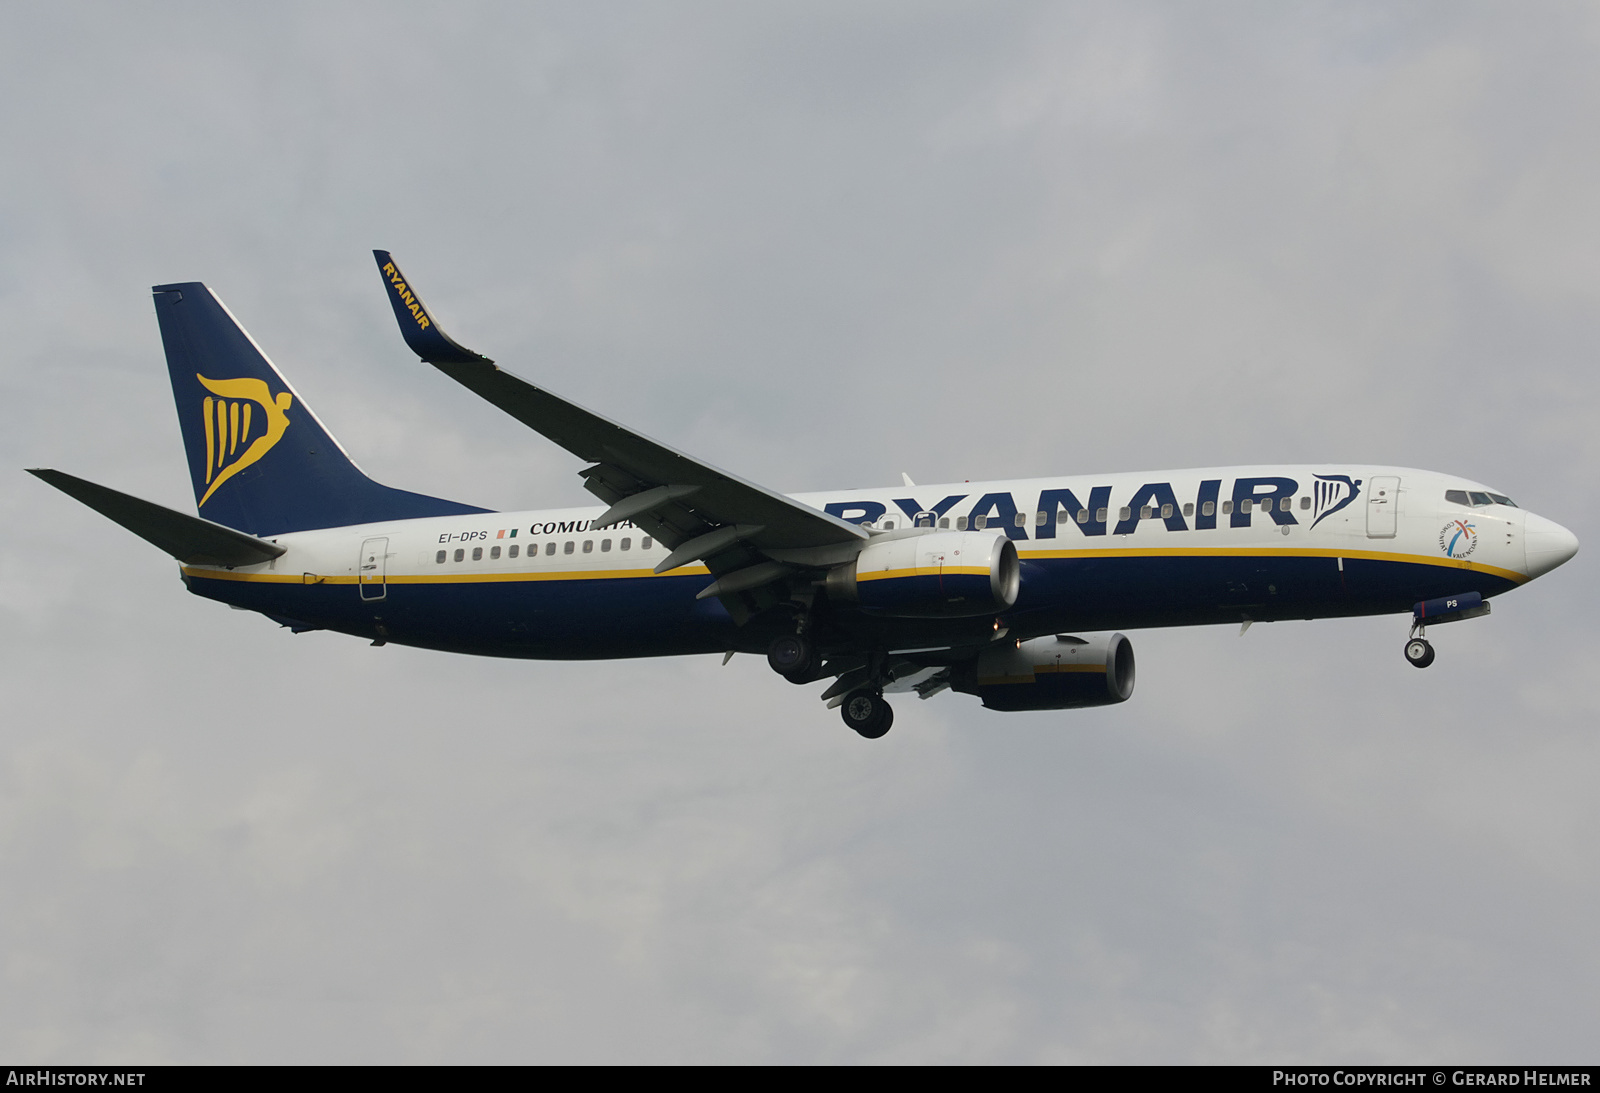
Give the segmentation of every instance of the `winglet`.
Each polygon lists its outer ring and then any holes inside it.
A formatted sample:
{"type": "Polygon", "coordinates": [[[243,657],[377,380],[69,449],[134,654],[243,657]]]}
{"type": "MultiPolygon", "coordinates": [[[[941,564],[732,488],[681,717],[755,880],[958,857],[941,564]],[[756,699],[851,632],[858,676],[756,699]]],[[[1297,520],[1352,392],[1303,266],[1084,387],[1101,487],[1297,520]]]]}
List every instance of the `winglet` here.
{"type": "Polygon", "coordinates": [[[422,361],[433,364],[468,363],[493,363],[490,359],[465,348],[444,333],[427,310],[412,286],[408,283],[387,251],[374,250],[375,259],[386,284],[390,300],[404,340],[422,361]]]}

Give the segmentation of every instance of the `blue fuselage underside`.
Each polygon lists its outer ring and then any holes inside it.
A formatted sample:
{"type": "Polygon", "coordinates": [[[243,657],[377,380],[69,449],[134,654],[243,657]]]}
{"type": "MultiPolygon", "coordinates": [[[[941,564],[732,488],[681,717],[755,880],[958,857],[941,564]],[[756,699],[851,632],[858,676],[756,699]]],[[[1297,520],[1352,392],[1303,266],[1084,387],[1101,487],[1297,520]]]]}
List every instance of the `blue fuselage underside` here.
{"type": "MultiPolygon", "coordinates": [[[[190,573],[189,588],[198,595],[259,611],[301,628],[321,628],[403,644],[471,654],[534,659],[607,659],[726,651],[762,651],[787,618],[757,618],[741,628],[715,598],[695,600],[710,579],[706,575],[468,582],[389,582],[380,599],[365,599],[353,583],[296,584],[220,579],[190,573]]],[[[1097,557],[1024,560],[1018,604],[997,617],[1010,634],[1024,638],[1043,634],[1397,613],[1422,600],[1476,591],[1488,598],[1516,586],[1513,581],[1480,571],[1396,560],[1262,555],[1097,557]]],[[[974,644],[995,629],[995,614],[965,619],[894,619],[841,610],[831,616],[836,631],[868,646],[892,648],[974,644]]]]}

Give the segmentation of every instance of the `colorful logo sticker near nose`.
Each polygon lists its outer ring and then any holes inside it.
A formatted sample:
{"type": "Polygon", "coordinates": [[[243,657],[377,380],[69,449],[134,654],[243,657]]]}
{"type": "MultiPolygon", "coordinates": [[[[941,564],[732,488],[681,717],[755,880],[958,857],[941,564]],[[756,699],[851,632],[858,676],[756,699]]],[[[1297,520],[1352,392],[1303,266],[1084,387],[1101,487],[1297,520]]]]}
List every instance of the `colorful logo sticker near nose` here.
{"type": "Polygon", "coordinates": [[[1439,544],[1442,551],[1448,558],[1457,559],[1466,557],[1474,551],[1478,538],[1474,523],[1463,519],[1457,519],[1445,524],[1439,535],[1439,544]]]}
{"type": "Polygon", "coordinates": [[[202,507],[225,481],[258,461],[279,441],[291,423],[286,413],[294,398],[288,391],[272,396],[266,381],[254,378],[212,380],[197,374],[196,379],[216,397],[205,397],[201,404],[206,448],[206,480],[208,487],[200,502],[202,507]]]}

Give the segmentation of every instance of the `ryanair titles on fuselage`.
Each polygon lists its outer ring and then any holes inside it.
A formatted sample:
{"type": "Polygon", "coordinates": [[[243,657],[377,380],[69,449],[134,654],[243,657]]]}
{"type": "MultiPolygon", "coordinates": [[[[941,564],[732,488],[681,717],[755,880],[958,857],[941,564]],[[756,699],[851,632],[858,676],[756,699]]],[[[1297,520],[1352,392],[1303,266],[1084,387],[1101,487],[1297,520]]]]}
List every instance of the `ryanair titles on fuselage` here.
{"type": "MultiPolygon", "coordinates": [[[[1360,494],[1362,480],[1345,475],[1315,475],[1316,489],[1302,496],[1300,481],[1279,473],[1201,480],[1195,493],[1181,498],[1169,481],[1144,482],[1125,497],[1115,497],[1112,485],[1095,485],[1080,493],[1053,480],[1040,486],[1031,507],[1021,507],[1016,490],[949,494],[933,502],[930,497],[903,496],[890,499],[907,526],[917,522],[943,527],[1003,529],[1014,540],[1038,539],[1057,538],[1060,524],[1071,524],[1085,536],[1131,535],[1142,522],[1154,520],[1171,532],[1215,529],[1222,518],[1233,528],[1250,527],[1257,511],[1283,528],[1301,523],[1296,512],[1314,524],[1351,504],[1360,494]],[[952,523],[952,511],[967,510],[952,523]]],[[[883,501],[861,499],[826,503],[823,510],[850,523],[876,524],[893,513],[883,501]]]]}
{"type": "MultiPolygon", "coordinates": [[[[1036,493],[982,488],[972,493],[946,493],[936,501],[912,495],[893,497],[887,502],[868,498],[825,502],[819,506],[829,514],[854,524],[880,525],[887,517],[897,517],[901,526],[925,525],[943,528],[1003,530],[1012,540],[1049,539],[1058,538],[1060,525],[1073,525],[1083,536],[1130,535],[1144,522],[1157,522],[1167,531],[1207,530],[1219,527],[1248,528],[1258,513],[1282,528],[1297,525],[1304,519],[1311,527],[1348,506],[1361,494],[1362,479],[1344,475],[1314,475],[1315,485],[1302,495],[1300,480],[1279,473],[1201,480],[1194,493],[1183,497],[1169,481],[1144,482],[1125,497],[1112,485],[1093,485],[1080,493],[1057,479],[1043,480],[1036,493]],[[1029,508],[1019,503],[1019,498],[1035,502],[1029,508]]],[[[592,519],[543,520],[521,531],[538,537],[594,531],[592,519]]],[[[440,544],[506,536],[506,531],[466,531],[440,534],[440,544]]],[[[621,521],[606,530],[638,529],[632,521],[621,521]]],[[[883,492],[910,494],[910,489],[883,492]]]]}

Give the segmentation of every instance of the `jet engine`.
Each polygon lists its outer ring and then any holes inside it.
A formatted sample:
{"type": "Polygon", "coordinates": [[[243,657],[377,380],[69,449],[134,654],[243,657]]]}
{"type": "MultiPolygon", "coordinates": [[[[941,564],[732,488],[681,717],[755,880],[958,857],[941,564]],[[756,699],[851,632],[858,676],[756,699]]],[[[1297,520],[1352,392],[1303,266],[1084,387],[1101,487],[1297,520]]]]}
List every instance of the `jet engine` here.
{"type": "Polygon", "coordinates": [[[828,572],[824,588],[833,601],[856,604],[866,613],[894,617],[961,617],[985,615],[1011,607],[1016,601],[1021,578],[1017,551],[1007,536],[991,532],[969,531],[886,537],[867,544],[853,560],[828,572]]]}
{"type": "Polygon", "coordinates": [[[1087,639],[1068,635],[1044,637],[988,649],[974,661],[952,672],[952,689],[978,695],[986,708],[1004,711],[1055,710],[1115,704],[1128,700],[1134,690],[1135,662],[1132,643],[1121,633],[1087,639]]]}

